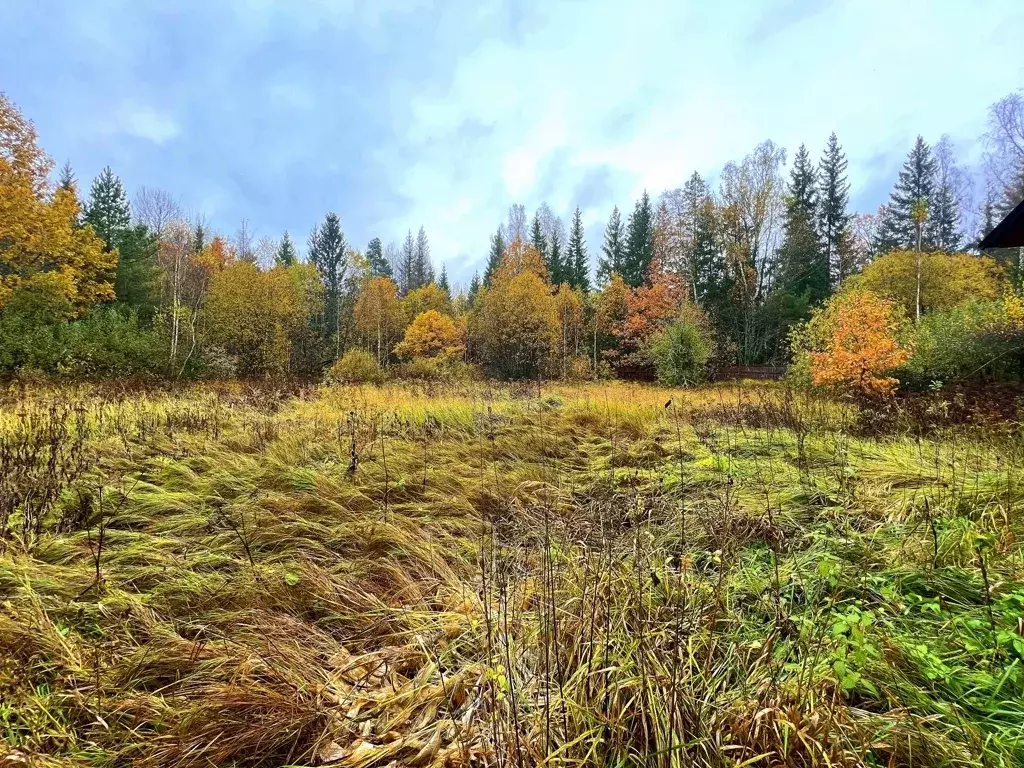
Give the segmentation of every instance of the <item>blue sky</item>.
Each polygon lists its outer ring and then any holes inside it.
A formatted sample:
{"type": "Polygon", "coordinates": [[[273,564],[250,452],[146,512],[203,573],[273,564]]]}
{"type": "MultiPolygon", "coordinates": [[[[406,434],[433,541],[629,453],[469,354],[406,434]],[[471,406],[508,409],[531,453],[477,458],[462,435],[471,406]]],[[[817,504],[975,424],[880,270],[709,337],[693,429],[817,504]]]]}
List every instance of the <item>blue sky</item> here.
{"type": "Polygon", "coordinates": [[[1024,3],[1019,0],[796,0],[736,1],[484,0],[214,0],[146,1],[0,0],[0,87],[35,121],[44,147],[60,165],[67,158],[85,183],[109,163],[132,193],[140,185],[165,189],[228,234],[246,217],[257,234],[278,236],[287,228],[300,243],[326,211],[338,211],[350,240],[361,249],[372,236],[399,241],[407,228],[427,227],[435,261],[464,283],[486,257],[488,237],[514,201],[532,210],[544,200],[565,220],[577,204],[583,209],[592,256],[614,203],[628,210],[644,187],[654,193],[682,184],[695,169],[713,180],[722,166],[768,137],[792,151],[805,141],[815,158],[834,129],[849,156],[854,207],[869,212],[883,201],[916,134],[934,142],[949,132],[966,163],[979,161],[987,105],[1024,84],[1024,3]]]}

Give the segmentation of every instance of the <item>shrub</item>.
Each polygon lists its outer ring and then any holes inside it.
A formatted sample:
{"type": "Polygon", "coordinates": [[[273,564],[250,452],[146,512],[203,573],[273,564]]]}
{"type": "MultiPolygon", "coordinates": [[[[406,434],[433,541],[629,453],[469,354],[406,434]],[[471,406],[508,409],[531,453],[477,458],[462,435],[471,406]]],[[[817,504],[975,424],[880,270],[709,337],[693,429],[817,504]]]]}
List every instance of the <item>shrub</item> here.
{"type": "Polygon", "coordinates": [[[900,380],[890,375],[910,358],[909,350],[901,341],[905,335],[905,318],[899,306],[872,293],[861,291],[851,291],[833,296],[824,307],[816,309],[806,325],[795,330],[791,337],[794,360],[794,378],[805,377],[810,384],[850,390],[862,395],[890,394],[898,385],[900,380]]]}
{"type": "Polygon", "coordinates": [[[380,384],[384,378],[384,372],[377,360],[372,354],[362,349],[350,349],[332,366],[328,373],[328,381],[334,383],[343,383],[356,384],[361,383],[380,384]]]}
{"type": "Polygon", "coordinates": [[[464,330],[459,322],[436,310],[432,309],[418,315],[406,330],[402,341],[395,348],[396,354],[405,359],[434,358],[456,359],[465,352],[464,337],[464,330]]]}
{"type": "Polygon", "coordinates": [[[691,386],[703,380],[707,373],[708,365],[714,354],[714,346],[712,338],[706,326],[691,312],[689,317],[680,318],[655,336],[652,341],[650,348],[659,382],[673,386],[691,386]]]}

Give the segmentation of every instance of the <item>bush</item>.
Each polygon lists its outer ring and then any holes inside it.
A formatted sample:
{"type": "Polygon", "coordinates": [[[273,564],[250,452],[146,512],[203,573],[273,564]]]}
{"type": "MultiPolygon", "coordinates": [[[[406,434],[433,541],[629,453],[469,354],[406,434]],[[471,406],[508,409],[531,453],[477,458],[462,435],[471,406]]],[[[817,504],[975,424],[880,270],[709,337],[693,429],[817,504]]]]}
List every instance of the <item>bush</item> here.
{"type": "Polygon", "coordinates": [[[374,356],[365,350],[361,349],[350,349],[332,366],[328,373],[327,380],[332,383],[363,384],[361,383],[380,384],[384,379],[384,371],[374,356]]]}
{"type": "Polygon", "coordinates": [[[698,321],[692,318],[681,318],[655,336],[650,346],[659,382],[671,386],[690,386],[698,383],[706,377],[708,365],[714,353],[714,347],[710,336],[698,321]]]}

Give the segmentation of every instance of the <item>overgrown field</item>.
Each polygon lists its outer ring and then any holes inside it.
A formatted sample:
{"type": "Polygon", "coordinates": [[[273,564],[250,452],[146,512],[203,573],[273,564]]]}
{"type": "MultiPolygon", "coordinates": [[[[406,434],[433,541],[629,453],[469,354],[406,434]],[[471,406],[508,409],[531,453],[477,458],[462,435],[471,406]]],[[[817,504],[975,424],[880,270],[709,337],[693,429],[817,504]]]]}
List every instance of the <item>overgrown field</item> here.
{"type": "Polygon", "coordinates": [[[853,408],[767,386],[705,388],[687,392],[616,384],[519,389],[333,388],[290,393],[231,387],[143,393],[75,389],[8,392],[0,408],[0,734],[7,765],[515,766],[1024,765],[1024,514],[1024,441],[1014,425],[955,427],[869,438],[853,408]]]}

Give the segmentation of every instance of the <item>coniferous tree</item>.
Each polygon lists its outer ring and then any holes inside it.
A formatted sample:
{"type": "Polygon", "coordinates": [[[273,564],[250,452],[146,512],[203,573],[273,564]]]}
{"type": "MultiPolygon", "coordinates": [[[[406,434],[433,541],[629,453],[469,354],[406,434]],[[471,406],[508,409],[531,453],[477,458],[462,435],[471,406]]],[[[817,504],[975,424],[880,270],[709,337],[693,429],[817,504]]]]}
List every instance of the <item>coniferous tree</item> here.
{"type": "Polygon", "coordinates": [[[619,209],[615,206],[606,227],[602,249],[603,254],[598,260],[597,281],[599,286],[603,286],[610,280],[612,273],[621,273],[625,256],[625,237],[619,209]]]}
{"type": "Polygon", "coordinates": [[[574,213],[565,265],[569,283],[572,287],[585,293],[589,291],[589,260],[586,247],[584,231],[579,206],[574,213]]]}
{"type": "Polygon", "coordinates": [[[829,264],[823,252],[816,227],[818,204],[815,186],[815,172],[806,147],[802,144],[795,155],[786,200],[786,211],[784,225],[784,239],[777,256],[779,268],[779,287],[794,297],[803,297],[811,305],[826,297],[829,285],[829,264]]]}
{"type": "Polygon", "coordinates": [[[543,227],[538,210],[532,221],[530,235],[530,242],[540,255],[547,258],[547,252],[548,248],[546,239],[543,231],[543,227]]]}
{"type": "Polygon", "coordinates": [[[192,254],[199,254],[206,246],[206,234],[205,227],[201,219],[196,224],[195,228],[192,234],[192,254]]]}
{"type": "Polygon", "coordinates": [[[502,227],[500,225],[495,234],[491,239],[491,246],[483,278],[483,285],[490,286],[494,273],[499,267],[506,248],[502,227]]]}
{"type": "Polygon", "coordinates": [[[407,294],[418,286],[415,281],[416,275],[416,252],[415,243],[410,229],[404,242],[401,250],[398,274],[398,283],[400,292],[403,296],[407,294]]]}
{"type": "Polygon", "coordinates": [[[451,297],[451,290],[448,279],[446,269],[446,265],[442,264],[441,274],[437,280],[437,285],[445,294],[450,299],[451,297]]]}
{"type": "Polygon", "coordinates": [[[556,287],[568,281],[568,276],[564,261],[565,261],[562,251],[562,247],[557,228],[554,228],[551,233],[549,245],[549,250],[546,260],[549,272],[551,284],[556,287]]]}
{"type": "Polygon", "coordinates": [[[841,268],[845,261],[841,256],[844,239],[848,237],[846,233],[852,219],[848,209],[850,186],[846,175],[847,161],[834,131],[830,136],[823,156],[819,164],[818,178],[819,198],[818,227],[824,258],[829,266],[833,284],[837,285],[847,276],[841,268]]]}
{"type": "Polygon", "coordinates": [[[622,278],[631,286],[638,287],[645,281],[653,256],[653,238],[654,218],[649,196],[646,189],[636,204],[627,226],[626,249],[622,269],[622,278]]]}
{"type": "MultiPolygon", "coordinates": [[[[936,165],[930,147],[919,135],[902,168],[895,188],[886,204],[873,247],[874,253],[883,253],[897,249],[915,249],[917,245],[917,228],[914,216],[915,205],[922,201],[931,213],[935,188],[936,165]]],[[[922,248],[929,249],[935,246],[929,235],[929,228],[925,227],[922,239],[922,248]]]]}
{"type": "Polygon", "coordinates": [[[297,262],[297,253],[293,242],[290,237],[289,233],[285,231],[280,242],[279,246],[275,255],[275,264],[285,268],[290,267],[297,262]]]}
{"type": "Polygon", "coordinates": [[[371,276],[392,278],[392,267],[390,263],[384,255],[382,240],[376,236],[367,244],[366,254],[371,276]]]}
{"type": "Polygon", "coordinates": [[[116,246],[118,250],[118,261],[115,276],[115,294],[117,304],[125,309],[136,312],[143,323],[149,323],[156,315],[159,278],[158,257],[160,238],[143,224],[136,224],[118,235],[116,246]]]}
{"type": "Polygon", "coordinates": [[[481,280],[478,272],[474,272],[473,276],[470,282],[467,297],[469,306],[472,306],[481,287],[481,280]]]}
{"type": "Polygon", "coordinates": [[[431,261],[429,245],[425,229],[421,226],[418,232],[415,246],[414,269],[414,284],[413,288],[420,288],[434,281],[434,269],[431,261]]]}
{"type": "Polygon", "coordinates": [[[77,181],[70,163],[70,161],[66,161],[60,171],[58,183],[58,187],[65,190],[73,193],[77,196],[77,181]]]}
{"type": "Polygon", "coordinates": [[[949,252],[954,252],[960,249],[963,240],[960,191],[965,189],[965,173],[956,161],[953,143],[949,135],[944,135],[934,147],[933,154],[936,168],[934,190],[934,195],[929,207],[928,228],[926,235],[933,248],[949,252]]]}
{"type": "Polygon", "coordinates": [[[706,309],[716,305],[727,292],[724,286],[726,273],[723,253],[719,245],[718,210],[711,190],[699,173],[694,172],[683,187],[684,229],[683,235],[684,247],[683,261],[686,266],[687,279],[694,302],[706,309]]]}
{"type": "Polygon", "coordinates": [[[89,199],[83,212],[83,222],[92,226],[93,230],[102,238],[108,251],[117,248],[117,239],[130,228],[131,220],[130,206],[121,182],[108,165],[92,183],[89,199]]]}
{"type": "Polygon", "coordinates": [[[315,266],[324,286],[324,322],[321,330],[323,338],[338,358],[341,353],[341,303],[343,286],[348,264],[348,249],[344,234],[341,229],[339,217],[334,213],[328,213],[323,223],[314,229],[309,238],[308,250],[310,262],[315,266]]]}

